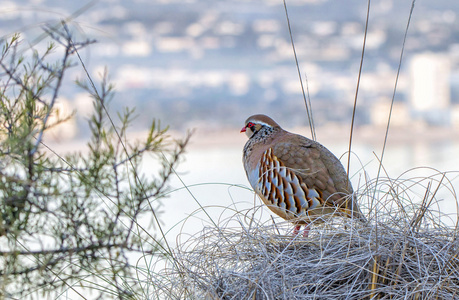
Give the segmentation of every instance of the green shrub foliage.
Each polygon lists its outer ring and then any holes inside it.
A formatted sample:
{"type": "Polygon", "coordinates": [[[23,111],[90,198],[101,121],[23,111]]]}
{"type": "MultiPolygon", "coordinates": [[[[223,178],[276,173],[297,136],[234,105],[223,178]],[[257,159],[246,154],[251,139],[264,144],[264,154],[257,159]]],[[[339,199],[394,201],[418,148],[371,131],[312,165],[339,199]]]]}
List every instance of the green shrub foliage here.
{"type": "Polygon", "coordinates": [[[130,142],[127,138],[127,132],[135,110],[127,109],[114,121],[108,112],[108,104],[114,89],[105,76],[97,89],[91,78],[76,83],[93,96],[93,113],[88,120],[91,135],[85,152],[61,155],[48,147],[46,138],[48,130],[72,117],[60,116],[56,106],[66,73],[70,67],[86,69],[78,54],[81,49],[90,45],[92,41],[76,42],[65,23],[55,27],[44,28],[46,34],[35,46],[50,42],[43,51],[36,50],[16,35],[4,41],[0,59],[0,95],[1,99],[0,120],[0,298],[28,296],[33,298],[69,290],[80,293],[76,286],[95,289],[104,298],[132,298],[140,291],[134,280],[130,281],[133,270],[129,257],[170,253],[158,220],[159,199],[163,198],[168,186],[168,182],[189,138],[180,141],[174,140],[167,135],[167,128],[162,128],[154,120],[145,141],[130,142]],[[156,177],[143,175],[140,169],[143,157],[148,154],[156,158],[155,170],[147,170],[156,177]]]}

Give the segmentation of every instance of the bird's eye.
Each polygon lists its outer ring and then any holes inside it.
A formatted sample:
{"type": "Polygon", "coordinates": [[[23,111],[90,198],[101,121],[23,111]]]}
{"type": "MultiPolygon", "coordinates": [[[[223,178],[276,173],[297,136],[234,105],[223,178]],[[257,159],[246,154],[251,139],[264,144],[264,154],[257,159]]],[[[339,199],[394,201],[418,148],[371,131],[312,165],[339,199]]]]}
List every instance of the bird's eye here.
{"type": "Polygon", "coordinates": [[[246,127],[251,128],[255,126],[252,122],[249,122],[246,127]]]}

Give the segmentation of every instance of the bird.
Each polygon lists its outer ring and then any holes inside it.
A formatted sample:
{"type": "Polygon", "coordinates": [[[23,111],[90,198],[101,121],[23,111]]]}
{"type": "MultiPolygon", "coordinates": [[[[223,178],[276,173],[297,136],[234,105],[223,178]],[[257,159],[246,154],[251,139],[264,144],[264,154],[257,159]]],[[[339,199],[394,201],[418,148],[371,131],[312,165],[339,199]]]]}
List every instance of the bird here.
{"type": "Polygon", "coordinates": [[[249,138],[243,149],[243,164],[249,182],[255,192],[270,210],[284,219],[296,225],[292,234],[297,235],[304,224],[303,236],[307,237],[310,229],[309,224],[316,220],[325,222],[324,215],[337,215],[357,219],[364,222],[365,218],[359,208],[348,176],[343,166],[337,157],[325,147],[319,143],[306,137],[286,131],[270,117],[262,114],[257,114],[249,117],[241,131],[249,138]]]}

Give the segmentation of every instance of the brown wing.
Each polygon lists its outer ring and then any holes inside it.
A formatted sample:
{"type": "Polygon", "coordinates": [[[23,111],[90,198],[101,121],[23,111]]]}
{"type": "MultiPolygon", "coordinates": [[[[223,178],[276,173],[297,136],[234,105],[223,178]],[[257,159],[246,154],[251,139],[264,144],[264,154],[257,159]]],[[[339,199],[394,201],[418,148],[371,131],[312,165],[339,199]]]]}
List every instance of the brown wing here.
{"type": "Polygon", "coordinates": [[[286,167],[272,152],[272,148],[268,148],[263,154],[260,164],[259,175],[260,188],[258,190],[260,196],[267,205],[277,213],[287,219],[297,218],[305,215],[308,210],[324,206],[324,202],[321,197],[320,193],[308,187],[296,173],[293,169],[286,167]],[[278,209],[284,212],[279,213],[278,209]]]}
{"type": "Polygon", "coordinates": [[[294,171],[310,189],[320,190],[325,203],[331,206],[337,206],[345,210],[350,209],[355,216],[361,217],[360,211],[356,208],[354,197],[351,196],[353,192],[352,188],[345,170],[341,163],[328,149],[317,143],[301,136],[291,134],[294,138],[295,142],[287,141],[280,142],[273,146],[273,153],[286,167],[294,170],[294,171]]]}

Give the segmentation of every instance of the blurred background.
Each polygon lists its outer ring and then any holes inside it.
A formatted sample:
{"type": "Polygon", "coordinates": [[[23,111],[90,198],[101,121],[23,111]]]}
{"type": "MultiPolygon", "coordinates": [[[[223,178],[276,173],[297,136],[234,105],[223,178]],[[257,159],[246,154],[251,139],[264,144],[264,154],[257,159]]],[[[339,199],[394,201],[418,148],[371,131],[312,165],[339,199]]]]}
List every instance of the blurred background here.
{"type": "MultiPolygon", "coordinates": [[[[241,201],[248,207],[257,204],[250,190],[227,186],[232,185],[248,185],[241,161],[245,135],[239,133],[246,118],[255,113],[268,114],[286,129],[311,137],[306,112],[292,49],[283,2],[279,0],[109,0],[87,1],[31,0],[2,1],[0,12],[0,36],[5,38],[18,31],[22,33],[22,38],[35,49],[44,49],[46,43],[31,43],[43,33],[41,27],[68,18],[77,39],[94,39],[98,42],[82,52],[82,58],[94,79],[98,79],[106,67],[117,92],[111,104],[112,114],[126,106],[136,107],[138,116],[132,136],[141,135],[154,118],[169,126],[173,135],[179,137],[189,129],[195,129],[185,160],[178,171],[186,185],[198,185],[190,191],[177,191],[165,203],[165,223],[171,224],[190,215],[198,206],[192,196],[205,205],[220,205],[227,207],[241,201]]],[[[418,167],[430,167],[445,171],[459,171],[459,1],[454,0],[416,1],[406,43],[393,109],[387,147],[383,163],[388,176],[397,177],[406,171],[418,167]]],[[[367,7],[367,0],[288,0],[287,5],[296,49],[303,78],[308,87],[318,139],[339,157],[348,150],[351,119],[361,55],[367,7]]],[[[365,56],[357,105],[351,163],[351,175],[354,187],[361,185],[365,178],[363,168],[371,179],[375,176],[381,154],[402,46],[412,0],[373,0],[371,5],[365,56]]],[[[55,131],[49,140],[57,150],[80,149],[88,136],[87,117],[92,108],[91,99],[71,81],[85,78],[82,68],[76,65],[68,74],[59,102],[63,110],[77,111],[74,119],[55,131]]],[[[172,184],[179,189],[182,184],[176,177],[172,184]]]]}

